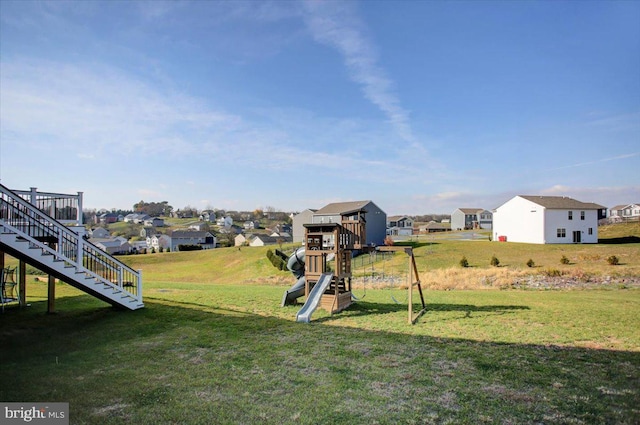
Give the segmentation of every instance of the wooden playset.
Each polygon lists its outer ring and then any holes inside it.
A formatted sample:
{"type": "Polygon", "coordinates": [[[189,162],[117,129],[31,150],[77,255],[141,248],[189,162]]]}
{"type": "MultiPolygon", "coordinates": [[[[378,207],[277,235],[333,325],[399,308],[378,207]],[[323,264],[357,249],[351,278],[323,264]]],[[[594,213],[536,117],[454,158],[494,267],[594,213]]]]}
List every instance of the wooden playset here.
{"type": "Polygon", "coordinates": [[[365,227],[364,210],[341,215],[341,223],[321,223],[305,224],[305,297],[309,297],[310,290],[318,281],[323,274],[332,273],[333,277],[329,286],[321,297],[320,307],[332,313],[342,311],[352,303],[351,282],[351,267],[352,251],[362,249],[365,244],[365,227]],[[332,259],[334,264],[329,264],[332,259]]]}
{"type": "MultiPolygon", "coordinates": [[[[393,246],[371,247],[366,245],[366,226],[365,211],[359,210],[342,214],[340,223],[333,222],[305,224],[305,252],[304,271],[305,281],[304,294],[308,303],[312,289],[322,280],[324,289],[316,305],[311,306],[311,312],[318,306],[331,313],[337,313],[349,307],[353,301],[351,280],[352,276],[352,259],[354,251],[366,252],[373,249],[380,251],[404,251],[409,257],[408,292],[408,322],[412,324],[426,311],[426,307],[412,248],[403,246],[393,246]],[[413,310],[413,289],[418,287],[422,308],[414,317],[413,310]]],[[[307,312],[302,320],[298,316],[298,321],[308,321],[311,313],[307,312]]]]}

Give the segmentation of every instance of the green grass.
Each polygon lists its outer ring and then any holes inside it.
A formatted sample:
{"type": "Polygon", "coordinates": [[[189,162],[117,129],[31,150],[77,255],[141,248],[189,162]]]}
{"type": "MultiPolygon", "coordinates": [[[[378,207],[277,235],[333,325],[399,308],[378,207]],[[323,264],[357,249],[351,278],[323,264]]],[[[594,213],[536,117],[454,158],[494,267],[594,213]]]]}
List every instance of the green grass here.
{"type": "MultiPolygon", "coordinates": [[[[65,284],[57,284],[56,314],[46,315],[47,283],[27,281],[27,309],[10,305],[0,317],[0,401],[69,401],[72,424],[291,424],[506,423],[636,424],[640,415],[640,289],[534,290],[472,290],[460,291],[424,290],[428,310],[413,327],[407,323],[407,291],[397,288],[376,289],[357,287],[354,292],[361,300],[339,315],[317,310],[310,325],[294,322],[299,306],[279,307],[283,291],[294,282],[290,273],[276,271],[266,258],[266,248],[232,248],[201,252],[150,254],[122,258],[143,271],[145,308],[136,312],[119,311],[65,284]]],[[[429,244],[418,242],[415,250],[421,276],[431,278],[438,272],[454,275],[456,279],[475,279],[498,270],[519,273],[519,264],[531,257],[540,267],[526,273],[538,273],[547,268],[567,270],[583,269],[583,273],[638,276],[639,243],[541,247],[522,244],[436,240],[429,244]],[[596,257],[612,255],[625,259],[620,266],[601,265],[596,257]],[[473,267],[463,270],[456,263],[465,254],[473,267]],[[558,259],[565,254],[573,263],[562,267],[558,259]],[[500,260],[500,267],[489,266],[492,254],[500,260]]],[[[408,260],[402,253],[373,264],[377,272],[401,273],[408,260]]],[[[628,232],[610,238],[629,237],[628,232]]]]}
{"type": "Polygon", "coordinates": [[[0,318],[0,361],[3,366],[1,401],[69,401],[72,423],[138,424],[317,423],[636,423],[640,394],[640,341],[639,328],[640,290],[538,291],[427,291],[428,312],[413,326],[406,324],[406,290],[367,290],[362,301],[337,316],[317,311],[311,324],[295,323],[296,307],[279,308],[283,286],[146,282],[146,308],[135,312],[118,311],[64,284],[58,286],[57,314],[46,316],[46,283],[29,283],[30,308],[9,308],[0,318]]]}

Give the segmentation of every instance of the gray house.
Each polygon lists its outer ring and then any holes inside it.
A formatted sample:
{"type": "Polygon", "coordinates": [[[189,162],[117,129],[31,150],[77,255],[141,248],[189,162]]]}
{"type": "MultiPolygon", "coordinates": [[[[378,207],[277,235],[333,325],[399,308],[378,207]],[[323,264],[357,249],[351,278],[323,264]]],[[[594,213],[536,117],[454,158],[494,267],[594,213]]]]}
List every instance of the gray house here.
{"type": "Polygon", "coordinates": [[[451,230],[458,230],[483,229],[492,229],[493,225],[493,217],[492,212],[484,209],[476,208],[457,208],[451,215],[451,230]]]}
{"type": "Polygon", "coordinates": [[[207,231],[179,230],[175,230],[169,235],[170,239],[170,248],[172,252],[178,251],[180,245],[195,245],[199,246],[203,249],[212,249],[216,247],[217,241],[214,235],[207,231]]]}
{"type": "Polygon", "coordinates": [[[293,218],[293,232],[294,242],[302,242],[304,235],[304,224],[327,223],[341,223],[342,216],[347,216],[361,212],[365,212],[366,226],[366,245],[383,245],[386,235],[387,215],[375,203],[369,200],[359,201],[332,203],[316,211],[307,209],[293,218]]]}
{"type": "Polygon", "coordinates": [[[313,214],[318,210],[314,209],[307,209],[293,216],[292,220],[293,226],[293,242],[298,242],[302,243],[304,239],[305,231],[304,224],[312,223],[313,214]]]}

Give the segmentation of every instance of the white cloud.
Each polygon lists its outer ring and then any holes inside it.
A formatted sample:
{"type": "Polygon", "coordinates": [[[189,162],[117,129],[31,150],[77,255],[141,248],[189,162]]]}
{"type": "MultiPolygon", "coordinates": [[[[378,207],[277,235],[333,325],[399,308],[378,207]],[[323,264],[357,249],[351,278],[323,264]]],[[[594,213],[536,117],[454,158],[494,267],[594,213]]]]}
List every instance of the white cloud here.
{"type": "Polygon", "coordinates": [[[402,107],[399,99],[394,90],[394,83],[378,64],[378,59],[375,47],[366,35],[366,29],[355,13],[352,2],[318,2],[306,1],[304,5],[304,19],[313,37],[319,42],[330,46],[338,50],[343,57],[352,80],[361,86],[366,99],[375,105],[383,112],[398,134],[404,140],[410,143],[414,141],[410,124],[409,113],[402,107]]]}
{"type": "Polygon", "coordinates": [[[554,168],[545,171],[552,171],[565,169],[570,168],[581,167],[601,163],[632,158],[638,156],[640,156],[640,152],[633,152],[631,153],[623,154],[611,157],[604,158],[587,161],[554,168]]]}

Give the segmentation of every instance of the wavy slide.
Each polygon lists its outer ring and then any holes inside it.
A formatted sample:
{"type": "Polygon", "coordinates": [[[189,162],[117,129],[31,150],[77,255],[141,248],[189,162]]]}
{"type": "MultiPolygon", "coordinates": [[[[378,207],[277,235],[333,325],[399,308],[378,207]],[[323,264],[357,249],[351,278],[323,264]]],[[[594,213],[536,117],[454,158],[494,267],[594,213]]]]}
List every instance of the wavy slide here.
{"type": "Polygon", "coordinates": [[[305,295],[305,279],[304,275],[305,257],[305,248],[299,248],[288,258],[287,267],[297,279],[296,283],[288,290],[285,291],[282,301],[281,306],[296,304],[296,299],[305,295]]]}

